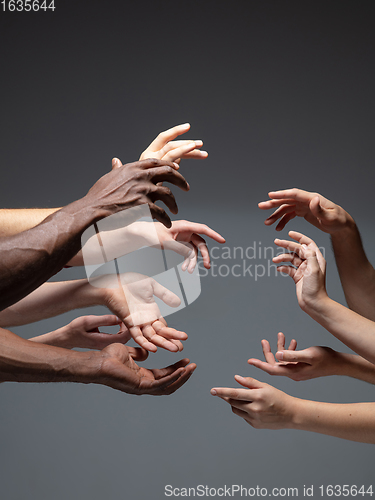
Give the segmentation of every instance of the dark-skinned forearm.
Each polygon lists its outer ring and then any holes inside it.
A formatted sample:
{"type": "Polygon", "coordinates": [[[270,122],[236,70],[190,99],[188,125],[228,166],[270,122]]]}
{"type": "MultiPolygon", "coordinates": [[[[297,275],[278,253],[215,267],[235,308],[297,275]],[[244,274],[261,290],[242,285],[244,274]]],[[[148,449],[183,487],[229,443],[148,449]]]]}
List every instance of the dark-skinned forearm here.
{"type": "Polygon", "coordinates": [[[105,215],[100,210],[92,208],[86,200],[82,199],[72,203],[46,218],[43,222],[31,229],[10,237],[0,238],[0,273],[1,277],[0,284],[0,311],[20,300],[60,270],[81,248],[81,236],[85,229],[105,215]]]}
{"type": "Polygon", "coordinates": [[[84,383],[97,382],[96,378],[100,370],[101,362],[100,353],[96,351],[80,352],[70,350],[46,345],[22,339],[10,331],[4,329],[0,329],[0,382],[8,381],[27,382],[79,382],[84,383]]]}

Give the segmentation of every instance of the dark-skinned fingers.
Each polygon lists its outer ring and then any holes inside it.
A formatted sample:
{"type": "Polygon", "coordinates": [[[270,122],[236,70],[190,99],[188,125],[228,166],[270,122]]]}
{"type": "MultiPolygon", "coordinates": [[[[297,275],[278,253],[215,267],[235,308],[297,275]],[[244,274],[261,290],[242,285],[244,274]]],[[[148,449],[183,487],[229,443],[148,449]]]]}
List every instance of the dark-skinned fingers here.
{"type": "Polygon", "coordinates": [[[169,395],[173,393],[177,390],[188,381],[191,376],[195,370],[196,368],[196,364],[192,363],[187,366],[184,369],[181,373],[179,378],[174,382],[168,385],[164,391],[164,394],[169,395]]]}
{"type": "Polygon", "coordinates": [[[140,348],[128,347],[129,355],[136,361],[144,361],[148,358],[149,352],[146,350],[142,348],[140,348]]]}
{"type": "Polygon", "coordinates": [[[184,368],[188,365],[190,361],[188,358],[185,358],[173,364],[163,368],[158,369],[154,369],[150,370],[153,372],[155,378],[158,379],[165,377],[173,373],[178,369],[180,368],[184,368]]]}
{"type": "Polygon", "coordinates": [[[173,168],[169,166],[163,166],[148,170],[148,174],[149,178],[153,183],[164,182],[169,182],[175,185],[185,191],[187,191],[190,189],[189,185],[184,177],[178,172],[173,168]]]}
{"type": "Polygon", "coordinates": [[[148,196],[151,201],[155,203],[158,200],[162,201],[168,208],[173,214],[178,214],[178,209],[177,204],[174,196],[171,190],[166,186],[153,185],[152,189],[148,196]]]}
{"type": "Polygon", "coordinates": [[[152,217],[157,220],[169,229],[172,225],[172,223],[170,218],[165,211],[165,210],[153,203],[149,203],[149,206],[152,217]]]}
{"type": "Polygon", "coordinates": [[[173,162],[164,160],[160,160],[155,158],[149,158],[147,159],[132,163],[123,165],[123,167],[135,166],[142,170],[147,170],[158,169],[162,168],[169,169],[174,172],[176,167],[173,162]]]}

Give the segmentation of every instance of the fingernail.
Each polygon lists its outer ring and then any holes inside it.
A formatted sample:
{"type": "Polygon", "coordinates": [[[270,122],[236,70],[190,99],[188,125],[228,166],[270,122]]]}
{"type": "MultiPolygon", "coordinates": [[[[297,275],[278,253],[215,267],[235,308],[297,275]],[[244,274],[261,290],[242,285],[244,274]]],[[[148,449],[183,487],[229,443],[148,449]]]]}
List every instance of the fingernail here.
{"type": "Polygon", "coordinates": [[[211,394],[213,395],[217,395],[217,391],[215,389],[211,389],[211,394]]]}
{"type": "Polygon", "coordinates": [[[283,353],[282,351],[278,351],[277,353],[276,351],[276,356],[278,359],[283,360],[283,353]]]}
{"type": "Polygon", "coordinates": [[[178,166],[180,165],[174,162],[173,163],[173,164],[177,170],[178,169],[181,168],[178,166]]]}

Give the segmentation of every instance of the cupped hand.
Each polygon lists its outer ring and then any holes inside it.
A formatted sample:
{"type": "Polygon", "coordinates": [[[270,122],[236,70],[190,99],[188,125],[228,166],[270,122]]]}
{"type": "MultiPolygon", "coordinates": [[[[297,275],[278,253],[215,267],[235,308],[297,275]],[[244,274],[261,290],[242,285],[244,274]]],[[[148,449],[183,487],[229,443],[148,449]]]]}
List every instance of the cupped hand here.
{"type": "Polygon", "coordinates": [[[154,395],[170,395],[186,383],[197,366],[193,363],[189,364],[189,359],[184,359],[174,364],[162,369],[149,369],[141,367],[135,363],[137,353],[137,349],[128,347],[121,344],[113,344],[100,351],[100,368],[93,382],[105,385],[129,394],[141,395],[145,394],[154,395]]]}

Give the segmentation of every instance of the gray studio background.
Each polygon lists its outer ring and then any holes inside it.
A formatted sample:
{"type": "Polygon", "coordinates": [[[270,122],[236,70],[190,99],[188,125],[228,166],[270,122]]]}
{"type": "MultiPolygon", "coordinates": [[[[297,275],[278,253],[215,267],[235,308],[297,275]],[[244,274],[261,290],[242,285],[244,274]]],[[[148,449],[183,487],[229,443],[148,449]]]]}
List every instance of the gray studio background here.
{"type": "MultiPolygon", "coordinates": [[[[263,224],[266,214],[257,209],[257,203],[267,198],[267,191],[295,186],[321,193],[345,207],[358,221],[369,257],[375,262],[374,209],[374,28],[375,14],[373,1],[204,1],[196,2],[55,0],[55,13],[0,13],[1,69],[1,135],[0,148],[2,207],[43,207],[64,205],[84,195],[92,184],[109,169],[114,155],[126,162],[135,160],[158,132],[187,120],[193,125],[188,138],[203,139],[210,158],[203,162],[182,162],[181,171],[192,185],[189,194],[174,189],[180,210],[177,217],[206,223],[227,237],[226,246],[270,246],[277,233],[263,224]]],[[[183,353],[199,366],[187,384],[171,397],[134,397],[102,386],[70,384],[3,384],[0,388],[0,499],[5,500],[127,499],[156,500],[164,498],[164,486],[191,487],[201,484],[213,487],[235,484],[270,488],[328,484],[370,484],[373,480],[375,447],[306,432],[255,430],[230,412],[230,407],[209,393],[212,386],[234,386],[233,374],[251,375],[295,396],[330,402],[374,401],[374,386],[340,377],[298,383],[269,376],[246,364],[249,357],[261,357],[260,339],[268,337],[274,347],[278,330],[298,340],[300,348],[324,344],[341,350],[340,344],[298,308],[293,282],[288,278],[214,277],[202,277],[202,294],[198,301],[169,318],[169,322],[190,334],[183,353]]],[[[329,295],[343,301],[328,236],[297,219],[287,226],[308,234],[327,250],[329,295]]],[[[100,308],[79,311],[13,330],[25,338],[60,327],[78,315],[106,312],[100,308]]],[[[146,361],[147,367],[161,367],[179,358],[160,350],[146,361]]],[[[64,271],[56,280],[84,276],[82,271],[64,271]]],[[[268,264],[264,257],[246,264],[268,264]]],[[[216,259],[215,263],[233,265],[235,261],[216,259]]]]}

